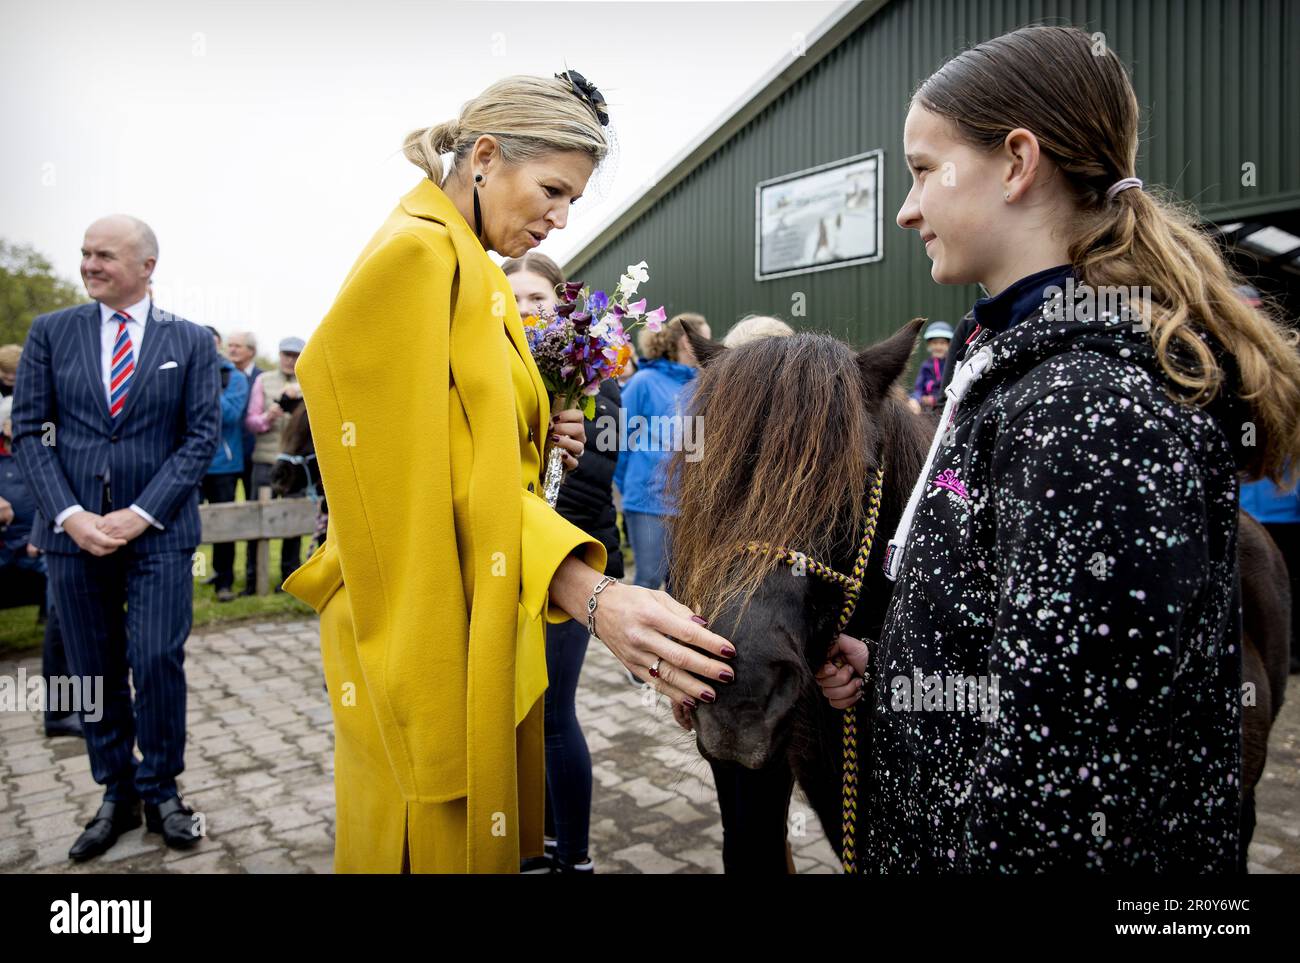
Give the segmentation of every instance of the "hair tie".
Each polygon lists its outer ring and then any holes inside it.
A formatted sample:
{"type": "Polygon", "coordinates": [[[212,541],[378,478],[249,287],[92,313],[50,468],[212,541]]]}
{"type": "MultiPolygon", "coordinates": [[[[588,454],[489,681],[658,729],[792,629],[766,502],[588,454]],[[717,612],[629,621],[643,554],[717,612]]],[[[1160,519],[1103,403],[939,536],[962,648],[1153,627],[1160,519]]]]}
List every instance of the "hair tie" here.
{"type": "Polygon", "coordinates": [[[1143,181],[1136,177],[1126,177],[1116,182],[1109,187],[1106,192],[1107,200],[1113,200],[1117,194],[1132,187],[1143,188],[1143,181]]]}

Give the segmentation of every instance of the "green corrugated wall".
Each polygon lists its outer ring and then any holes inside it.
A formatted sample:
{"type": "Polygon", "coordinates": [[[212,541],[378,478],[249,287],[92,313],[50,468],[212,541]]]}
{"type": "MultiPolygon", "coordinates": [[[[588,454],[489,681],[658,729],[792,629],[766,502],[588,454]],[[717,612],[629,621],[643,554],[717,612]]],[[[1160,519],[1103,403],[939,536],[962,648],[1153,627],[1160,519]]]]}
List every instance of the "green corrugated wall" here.
{"type": "Polygon", "coordinates": [[[643,290],[653,304],[664,302],[669,312],[697,310],[709,317],[716,337],[745,312],[776,313],[800,326],[832,331],[856,344],[877,340],[915,314],[955,321],[979,293],[975,287],[941,288],[930,279],[928,261],[914,232],[900,230],[893,220],[910,184],[900,145],[907,100],[916,85],[950,56],[974,43],[1032,22],[1071,24],[1100,33],[1131,69],[1143,114],[1143,138],[1137,173],[1149,183],[1166,184],[1197,205],[1204,217],[1220,221],[1300,206],[1300,3],[1277,0],[1087,0],[1052,2],[1018,0],[896,0],[886,5],[637,221],[571,274],[601,286],[612,285],[627,263],[646,258],[653,277],[643,290]],[[759,282],[754,279],[754,185],[762,180],[877,148],[884,148],[884,258],[874,263],[759,282]],[[807,316],[791,318],[792,298],[798,291],[806,297],[807,316]],[[1242,164],[1255,164],[1257,185],[1242,186],[1242,164]]]}

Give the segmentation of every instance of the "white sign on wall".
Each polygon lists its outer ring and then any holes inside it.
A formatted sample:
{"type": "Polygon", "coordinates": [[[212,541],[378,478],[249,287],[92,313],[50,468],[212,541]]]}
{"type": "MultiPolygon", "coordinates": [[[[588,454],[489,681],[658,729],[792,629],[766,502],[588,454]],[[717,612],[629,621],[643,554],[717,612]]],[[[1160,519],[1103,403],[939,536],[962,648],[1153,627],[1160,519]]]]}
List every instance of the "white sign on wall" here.
{"type": "Polygon", "coordinates": [[[756,187],[755,280],[763,280],[881,260],[882,256],[881,196],[883,153],[880,149],[760,182],[756,187]]]}

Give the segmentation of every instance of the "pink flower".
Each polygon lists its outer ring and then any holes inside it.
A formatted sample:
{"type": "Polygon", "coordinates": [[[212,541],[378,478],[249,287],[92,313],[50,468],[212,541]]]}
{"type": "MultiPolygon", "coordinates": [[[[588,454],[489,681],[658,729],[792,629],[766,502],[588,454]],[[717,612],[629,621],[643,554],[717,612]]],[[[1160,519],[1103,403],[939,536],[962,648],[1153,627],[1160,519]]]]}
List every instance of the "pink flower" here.
{"type": "Polygon", "coordinates": [[[642,298],[641,300],[627,305],[627,310],[630,315],[635,316],[639,316],[645,312],[646,304],[646,299],[642,298]]]}
{"type": "MultiPolygon", "coordinates": [[[[662,305],[646,315],[646,327],[652,332],[656,332],[660,330],[666,319],[666,314],[662,305]]],[[[644,300],[640,303],[644,306],[644,300]]]]}

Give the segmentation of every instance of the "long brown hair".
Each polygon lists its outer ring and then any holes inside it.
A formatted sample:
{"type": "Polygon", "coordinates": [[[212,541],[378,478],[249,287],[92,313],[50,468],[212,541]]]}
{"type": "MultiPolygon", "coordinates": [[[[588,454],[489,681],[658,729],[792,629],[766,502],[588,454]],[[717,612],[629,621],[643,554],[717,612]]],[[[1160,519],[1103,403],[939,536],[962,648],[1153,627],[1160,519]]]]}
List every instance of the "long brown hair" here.
{"type": "Polygon", "coordinates": [[[747,604],[764,577],[779,564],[770,554],[737,551],[738,543],[752,541],[790,548],[830,564],[845,534],[857,541],[863,520],[864,495],[880,458],[884,458],[885,479],[882,518],[897,518],[923,463],[929,435],[922,420],[907,410],[901,390],[892,382],[909,358],[920,322],[918,318],[887,343],[883,354],[870,355],[870,370],[864,374],[859,354],[829,335],[805,333],[756,340],[707,360],[694,385],[689,411],[703,419],[705,435],[701,458],[691,461],[683,450],[675,453],[669,467],[669,488],[675,492],[678,514],[672,520],[670,563],[674,596],[711,618],[733,599],[747,604]]]}
{"type": "Polygon", "coordinates": [[[1199,226],[1195,210],[1162,190],[1127,189],[1108,199],[1106,190],[1119,179],[1135,176],[1140,111],[1128,73],[1118,57],[1077,28],[1033,25],[973,46],[945,64],[918,88],[913,101],[952,122],[963,139],[990,152],[1000,148],[1009,132],[1019,127],[1030,130],[1064,175],[1077,209],[1069,257],[1079,278],[1093,288],[1150,289],[1150,303],[1132,305],[1149,324],[1153,347],[1176,400],[1204,406],[1225,386],[1225,373],[1210,346],[1215,341],[1235,361],[1241,385],[1229,387],[1249,403],[1258,432],[1247,470],[1252,479],[1265,476],[1284,484],[1300,473],[1300,335],[1284,326],[1274,307],[1249,307],[1234,290],[1243,280],[1199,226]]]}

